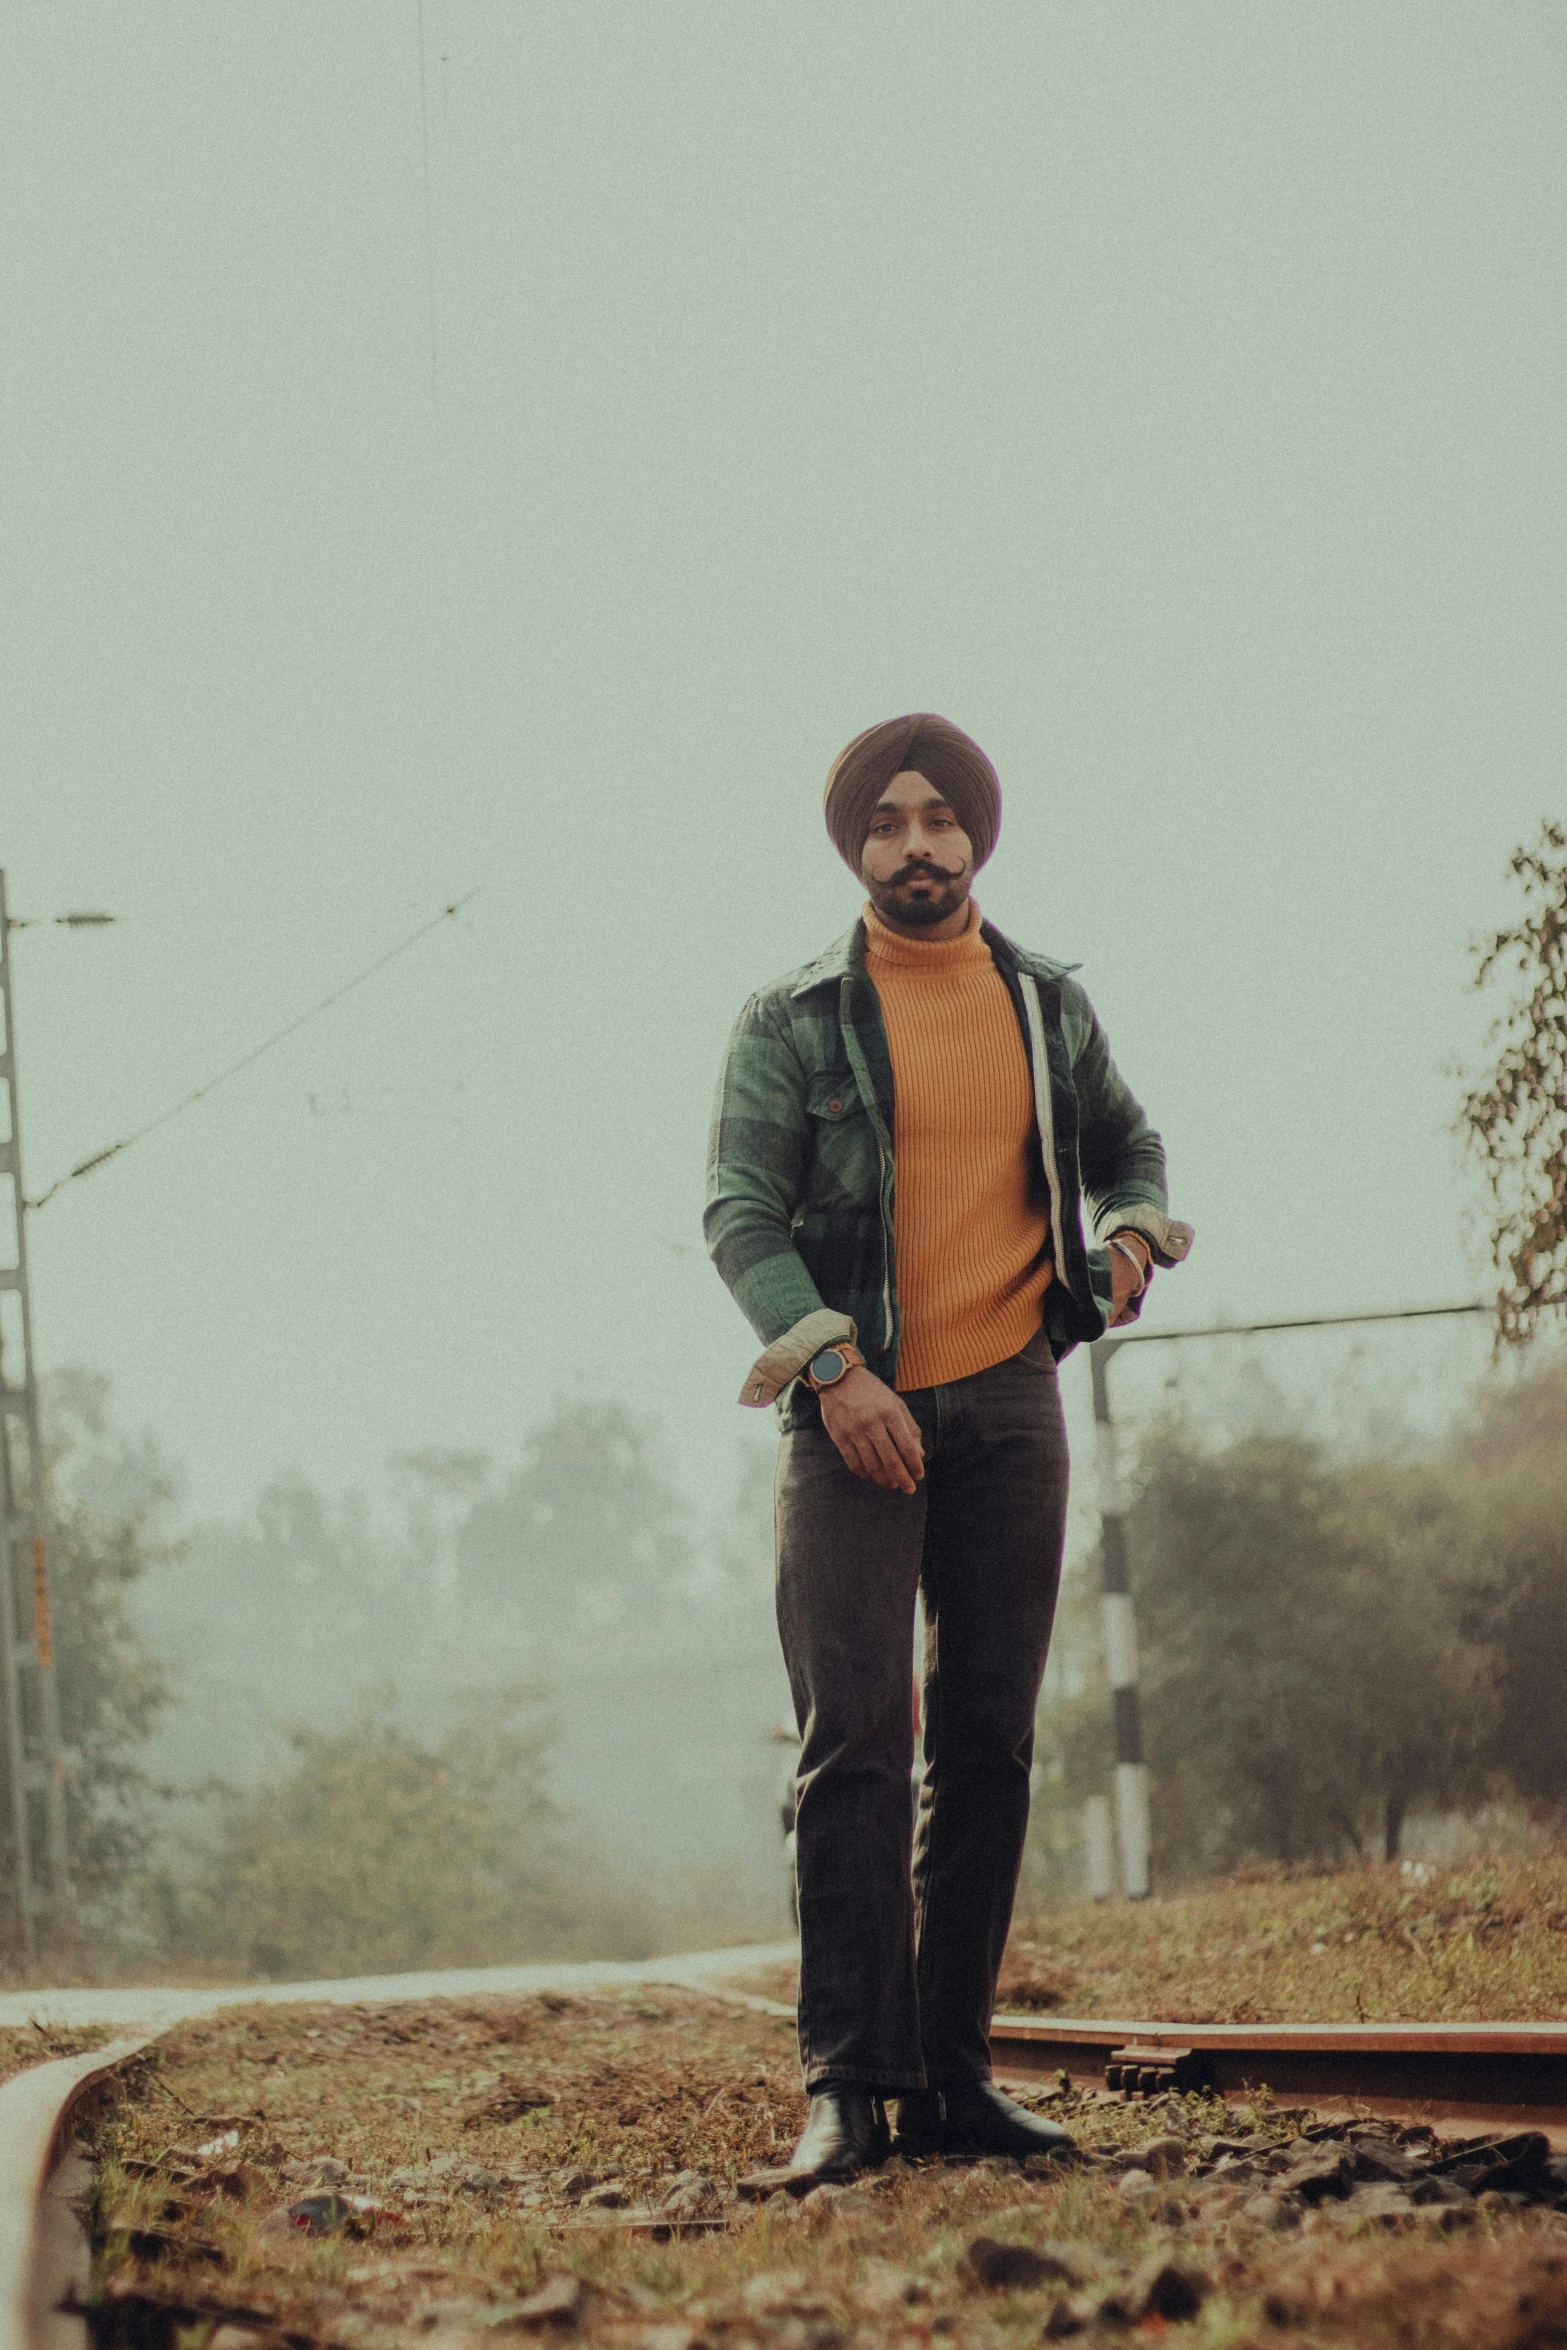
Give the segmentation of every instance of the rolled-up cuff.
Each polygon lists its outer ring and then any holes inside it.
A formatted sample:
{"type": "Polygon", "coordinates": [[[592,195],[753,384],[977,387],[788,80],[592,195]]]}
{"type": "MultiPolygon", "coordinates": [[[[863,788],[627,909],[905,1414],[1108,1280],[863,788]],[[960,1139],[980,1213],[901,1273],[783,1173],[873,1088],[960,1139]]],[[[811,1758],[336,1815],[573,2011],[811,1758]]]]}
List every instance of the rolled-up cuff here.
{"type": "Polygon", "coordinates": [[[1096,1221],[1096,1238],[1104,1245],[1118,1231],[1129,1229],[1138,1233],[1149,1243],[1156,1264],[1168,1268],[1183,1261],[1188,1254],[1195,1238],[1194,1227],[1171,1218],[1153,1206],[1137,1205],[1107,1212],[1096,1221]]]}
{"type": "Polygon", "coordinates": [[[818,1352],[838,1340],[855,1341],[857,1327],[851,1317],[824,1307],[802,1318],[764,1350],[750,1371],[738,1399],[742,1406],[758,1409],[770,1404],[800,1373],[818,1352]]]}

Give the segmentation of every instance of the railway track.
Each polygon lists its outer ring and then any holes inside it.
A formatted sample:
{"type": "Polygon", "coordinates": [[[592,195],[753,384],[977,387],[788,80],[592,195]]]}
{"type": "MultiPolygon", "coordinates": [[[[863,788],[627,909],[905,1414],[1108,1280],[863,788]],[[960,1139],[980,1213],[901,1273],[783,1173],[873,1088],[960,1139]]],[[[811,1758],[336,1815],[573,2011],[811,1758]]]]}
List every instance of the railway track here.
{"type": "MultiPolygon", "coordinates": [[[[1235,2099],[1266,2087],[1279,2102],[1309,2104],[1325,2117],[1353,2110],[1468,2130],[1537,2130],[1567,2148],[1567,2023],[1458,2025],[1178,2025],[1143,2021],[1002,2015],[992,2025],[991,2050],[999,2077],[1021,2086],[1063,2074],[1073,2087],[1135,2100],[1198,2087],[1235,2099]]],[[[87,2350],[85,2326],[57,2309],[85,2251],[67,2206],[79,2183],[71,2148],[79,2122],[153,2036],[120,2039],[90,2054],[40,2064],[0,2086],[0,2350],[87,2350]]],[[[715,1994],[784,2015],[788,2008],[713,1987],[715,1994]]]]}
{"type": "Polygon", "coordinates": [[[1567,2148],[1567,2023],[1461,2024],[1192,2025],[1042,2016],[997,2016],[990,2045],[998,2074],[1024,2082],[1063,2072],[1078,2088],[1098,2087],[1131,2100],[1175,2090],[1207,2089],[1231,2099],[1265,2085],[1280,2102],[1310,2104],[1326,2117],[1351,2110],[1478,2130],[1493,2126],[1537,2129],[1567,2148]]]}
{"type": "Polygon", "coordinates": [[[86,2350],[86,2329],[81,2320],[62,2315],[57,2306],[69,2286],[84,2279],[86,2246],[69,2200],[80,2184],[73,2144],[77,2128],[122,2071],[149,2043],[146,2035],[115,2041],[86,2054],[42,2063],[0,2085],[0,2350],[86,2350]]]}

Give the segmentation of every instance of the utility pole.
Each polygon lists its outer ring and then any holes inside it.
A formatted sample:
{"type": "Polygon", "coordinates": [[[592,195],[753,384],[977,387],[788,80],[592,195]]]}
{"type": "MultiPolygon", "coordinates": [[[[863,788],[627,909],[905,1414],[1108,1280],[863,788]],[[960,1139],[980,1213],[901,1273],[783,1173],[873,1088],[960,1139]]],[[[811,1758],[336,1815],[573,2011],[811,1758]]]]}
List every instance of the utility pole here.
{"type": "Polygon", "coordinates": [[[1101,1524],[1103,1630],[1114,1720],[1115,1750],[1115,1804],[1123,1889],[1128,1898],[1146,1898],[1150,1889],[1150,1823],[1148,1779],[1142,1744],[1137,1640],[1129,1571],[1125,1500],[1120,1480],[1108,1386],[1108,1363],[1124,1340],[1104,1337],[1089,1346],[1101,1524]]]}
{"type": "Polygon", "coordinates": [[[73,1919],[58,1688],[54,1662],[49,1591],[45,1473],[30,1306],[10,941],[4,872],[0,871],[0,1118],[5,1122],[0,1135],[0,1694],[18,1917],[23,1955],[30,1964],[37,1956],[40,1921],[47,1919],[62,1936],[73,1919]]]}

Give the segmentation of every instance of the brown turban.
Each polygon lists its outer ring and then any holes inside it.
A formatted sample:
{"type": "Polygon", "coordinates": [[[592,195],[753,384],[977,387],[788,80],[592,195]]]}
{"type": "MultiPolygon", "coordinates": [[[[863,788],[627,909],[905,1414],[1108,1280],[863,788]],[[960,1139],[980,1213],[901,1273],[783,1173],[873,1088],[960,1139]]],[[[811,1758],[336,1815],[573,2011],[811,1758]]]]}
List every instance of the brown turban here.
{"type": "Polygon", "coordinates": [[[993,851],[1000,826],[1002,798],[998,776],[988,757],[970,737],[945,718],[932,713],[915,713],[880,723],[859,735],[841,752],[829,772],[824,803],[826,825],[836,849],[858,877],[872,816],[893,778],[902,771],[918,771],[943,795],[972,844],[976,871],[993,851]]]}

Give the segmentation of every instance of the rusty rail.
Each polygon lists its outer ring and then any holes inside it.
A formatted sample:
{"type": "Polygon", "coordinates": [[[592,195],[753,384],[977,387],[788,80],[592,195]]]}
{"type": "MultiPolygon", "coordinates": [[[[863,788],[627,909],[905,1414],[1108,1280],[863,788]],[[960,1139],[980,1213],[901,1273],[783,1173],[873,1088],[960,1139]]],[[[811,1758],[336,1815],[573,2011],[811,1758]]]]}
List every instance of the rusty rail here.
{"type": "Polygon", "coordinates": [[[1094,2087],[1131,2098],[1202,2087],[1229,2098],[1265,2087],[1282,2103],[1309,2103],[1325,2115],[1352,2109],[1441,2123],[1534,2126],[1567,2145],[1567,2023],[1200,2025],[1127,2020],[1005,2015],[994,2018],[991,2034],[992,2059],[1000,2076],[1024,2082],[1063,2072],[1077,2088],[1094,2087]]]}
{"type": "Polygon", "coordinates": [[[51,2209],[50,2187],[78,2124],[93,2102],[107,2094],[117,2074],[146,2048],[146,2037],[118,2040],[87,2054],[45,2062],[17,2074],[0,2086],[0,2350],[49,2350],[86,2334],[55,2315],[57,2266],[63,2257],[69,2263],[70,2216],[62,2203],[51,2209]]]}

